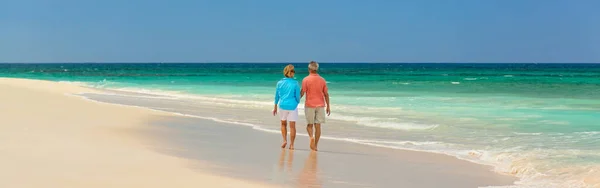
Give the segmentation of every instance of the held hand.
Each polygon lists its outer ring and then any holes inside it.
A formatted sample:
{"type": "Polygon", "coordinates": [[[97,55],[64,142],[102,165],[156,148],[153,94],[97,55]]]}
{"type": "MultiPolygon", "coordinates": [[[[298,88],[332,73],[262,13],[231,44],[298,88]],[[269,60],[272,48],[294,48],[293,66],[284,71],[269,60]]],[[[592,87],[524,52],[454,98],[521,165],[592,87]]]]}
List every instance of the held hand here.
{"type": "Polygon", "coordinates": [[[331,107],[327,106],[326,111],[327,115],[330,116],[330,108],[331,107]]]}

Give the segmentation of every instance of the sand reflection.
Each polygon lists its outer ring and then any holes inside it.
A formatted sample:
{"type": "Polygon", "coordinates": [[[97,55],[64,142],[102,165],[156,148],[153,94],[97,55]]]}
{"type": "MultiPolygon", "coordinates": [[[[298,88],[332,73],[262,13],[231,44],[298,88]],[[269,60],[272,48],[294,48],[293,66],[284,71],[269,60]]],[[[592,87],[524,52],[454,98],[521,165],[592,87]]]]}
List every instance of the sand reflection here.
{"type": "Polygon", "coordinates": [[[294,150],[282,149],[280,154],[279,161],[279,170],[282,174],[285,170],[285,172],[290,173],[292,172],[293,160],[294,154],[294,150]],[[288,154],[287,161],[286,158],[286,152],[288,154]]]}
{"type": "MultiPolygon", "coordinates": [[[[310,187],[316,188],[317,187],[322,187],[322,186],[317,176],[318,171],[317,156],[317,152],[310,151],[307,158],[304,163],[304,166],[297,179],[297,187],[303,187],[301,188],[310,187]]],[[[279,174],[285,174],[290,175],[293,173],[292,166],[293,168],[294,150],[282,149],[280,154],[278,163],[279,169],[279,174]]],[[[291,179],[293,177],[287,176],[291,179]]]]}
{"type": "Polygon", "coordinates": [[[320,183],[317,175],[318,171],[318,167],[317,160],[318,159],[317,152],[311,151],[306,160],[304,164],[304,168],[302,170],[298,179],[298,187],[321,187],[321,183],[320,183]]]}

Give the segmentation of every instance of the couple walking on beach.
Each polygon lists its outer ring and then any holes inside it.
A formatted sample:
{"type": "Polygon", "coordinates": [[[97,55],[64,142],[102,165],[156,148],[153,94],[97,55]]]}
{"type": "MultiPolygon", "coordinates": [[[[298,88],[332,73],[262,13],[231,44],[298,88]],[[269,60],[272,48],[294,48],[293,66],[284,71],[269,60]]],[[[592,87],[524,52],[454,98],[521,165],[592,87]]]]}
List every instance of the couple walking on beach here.
{"type": "Polygon", "coordinates": [[[319,140],[321,133],[321,124],[325,123],[325,114],[330,115],[329,96],[326,81],[318,73],[319,63],[312,61],[308,64],[309,75],[303,79],[301,89],[298,83],[294,78],[295,74],[294,66],[290,64],[284,68],[283,73],[285,77],[277,83],[276,88],[273,115],[279,114],[281,119],[281,132],[283,140],[281,147],[285,148],[287,144],[287,125],[289,120],[291,142],[288,149],[294,149],[294,144],[296,133],[296,129],[295,125],[298,118],[298,111],[297,107],[302,97],[306,95],[304,108],[307,126],[307,131],[310,138],[310,147],[312,151],[317,151],[319,140]]]}

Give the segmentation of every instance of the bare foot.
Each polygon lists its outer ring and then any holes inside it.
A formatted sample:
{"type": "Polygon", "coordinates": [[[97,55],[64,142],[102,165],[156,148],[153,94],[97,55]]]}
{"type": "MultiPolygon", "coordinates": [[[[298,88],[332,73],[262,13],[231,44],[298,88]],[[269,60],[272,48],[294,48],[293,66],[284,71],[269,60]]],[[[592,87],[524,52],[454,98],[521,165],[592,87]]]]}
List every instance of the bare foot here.
{"type": "Polygon", "coordinates": [[[292,145],[290,145],[289,148],[290,150],[294,150],[294,146],[292,145]]]}
{"type": "Polygon", "coordinates": [[[281,148],[285,148],[287,144],[287,141],[284,141],[281,146],[281,148]]]}
{"type": "Polygon", "coordinates": [[[310,146],[311,150],[317,151],[316,150],[315,142],[314,138],[310,138],[310,146]]]}

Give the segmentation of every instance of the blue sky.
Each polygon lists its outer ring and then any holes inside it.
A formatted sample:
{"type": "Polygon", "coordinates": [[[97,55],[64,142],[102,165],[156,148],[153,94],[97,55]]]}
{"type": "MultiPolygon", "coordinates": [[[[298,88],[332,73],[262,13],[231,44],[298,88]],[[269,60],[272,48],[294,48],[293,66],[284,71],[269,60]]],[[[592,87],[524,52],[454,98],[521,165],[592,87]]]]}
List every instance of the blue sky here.
{"type": "Polygon", "coordinates": [[[0,62],[287,62],[291,61],[300,62],[315,60],[325,62],[600,62],[600,1],[588,0],[417,0],[412,1],[392,0],[308,0],[298,1],[276,0],[214,0],[210,1],[178,0],[165,1],[151,0],[0,0],[0,62]]]}

